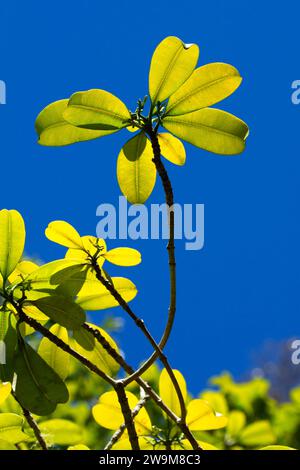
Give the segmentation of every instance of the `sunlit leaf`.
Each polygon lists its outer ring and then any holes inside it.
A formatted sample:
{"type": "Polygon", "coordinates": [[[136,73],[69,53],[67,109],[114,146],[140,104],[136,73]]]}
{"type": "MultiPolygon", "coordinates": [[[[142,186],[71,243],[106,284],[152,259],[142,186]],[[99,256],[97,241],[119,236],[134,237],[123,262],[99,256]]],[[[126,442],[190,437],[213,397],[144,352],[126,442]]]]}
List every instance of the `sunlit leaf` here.
{"type": "MultiPolygon", "coordinates": [[[[106,392],[100,396],[98,404],[95,405],[92,410],[94,418],[99,425],[107,429],[116,430],[124,423],[124,419],[118,399],[117,394],[113,391],[111,392],[106,392]]],[[[137,435],[147,435],[151,433],[151,429],[152,427],[150,418],[145,408],[142,408],[138,414],[134,419],[137,435]]],[[[126,391],[129,406],[132,411],[138,403],[138,398],[130,392],[126,391]]]]}
{"type": "Polygon", "coordinates": [[[228,423],[226,431],[230,438],[235,438],[240,434],[241,430],[245,427],[246,421],[246,415],[242,411],[236,410],[232,410],[234,411],[231,411],[228,417],[228,423]]]}
{"type": "Polygon", "coordinates": [[[14,371],[14,358],[17,341],[16,326],[16,320],[14,314],[7,310],[0,310],[0,341],[1,353],[0,376],[0,380],[4,382],[12,382],[14,371]]]}
{"type": "MultiPolygon", "coordinates": [[[[84,250],[70,249],[68,250],[65,256],[68,259],[78,260],[78,262],[82,262],[87,263],[89,259],[89,255],[94,256],[98,250],[100,254],[105,254],[107,250],[105,241],[104,239],[100,239],[94,236],[87,235],[82,237],[81,238],[84,250]]],[[[98,263],[101,267],[104,262],[104,259],[99,256],[98,263]]]]}
{"type": "Polygon", "coordinates": [[[225,417],[219,414],[215,414],[214,410],[211,407],[206,401],[199,399],[195,399],[190,402],[187,407],[187,423],[191,431],[201,431],[218,429],[222,428],[226,426],[228,421],[227,417],[225,417]]]}
{"type": "Polygon", "coordinates": [[[252,447],[265,446],[273,444],[276,442],[276,438],[272,429],[270,422],[266,420],[260,420],[262,421],[257,421],[248,425],[242,432],[239,437],[239,442],[243,445],[248,447],[252,447]]]}
{"type": "Polygon", "coordinates": [[[15,369],[17,376],[15,393],[22,406],[34,413],[41,416],[50,414],[54,411],[58,403],[65,403],[68,399],[68,391],[64,383],[61,379],[35,351],[28,344],[19,342],[19,347],[15,359],[15,369]]]}
{"type": "MultiPolygon", "coordinates": [[[[181,416],[181,410],[179,400],[174,386],[166,369],[163,369],[160,376],[159,381],[159,389],[160,395],[163,401],[177,416],[181,416]]],[[[184,378],[181,373],[177,370],[173,370],[173,372],[177,381],[183,396],[185,402],[187,395],[186,383],[184,378]]]]}
{"type": "MultiPolygon", "coordinates": [[[[154,440],[149,437],[139,436],[138,438],[139,446],[141,450],[163,450],[166,448],[160,444],[154,445],[154,440]]],[[[132,450],[132,447],[129,438],[124,438],[120,440],[112,447],[112,450],[132,450]]]]}
{"type": "Polygon", "coordinates": [[[8,279],[10,283],[21,282],[26,276],[34,271],[40,267],[35,263],[30,261],[24,260],[17,264],[16,268],[15,269],[10,275],[8,279]]]}
{"type": "Polygon", "coordinates": [[[178,38],[170,36],[164,39],[157,47],[152,57],[149,75],[149,92],[152,102],[155,103],[159,101],[162,102],[178,89],[189,77],[193,71],[197,63],[199,55],[199,49],[197,45],[191,44],[185,44],[178,38]]]}
{"type": "MultiPolygon", "coordinates": [[[[59,376],[63,380],[65,380],[69,374],[70,366],[70,355],[61,349],[57,346],[51,341],[44,336],[41,341],[38,349],[38,353],[45,361],[59,376]]],[[[57,323],[50,328],[50,332],[60,339],[66,344],[70,343],[69,342],[68,331],[57,323]]]]}
{"type": "Polygon", "coordinates": [[[96,89],[92,89],[87,91],[78,92],[72,95],[69,101],[67,109],[63,113],[64,118],[71,124],[85,129],[102,130],[109,131],[110,133],[115,132],[122,128],[127,126],[130,118],[130,114],[124,103],[118,98],[112,94],[104,90],[96,89]]]}
{"type": "MultiPolygon", "coordinates": [[[[73,347],[83,356],[89,360],[104,372],[111,375],[115,375],[119,371],[119,366],[117,363],[103,347],[92,335],[91,333],[81,328],[82,329],[74,331],[74,336],[73,347]]],[[[118,348],[114,340],[101,328],[93,324],[89,324],[93,329],[98,330],[110,345],[113,348],[118,352],[118,348]]]]}
{"type": "Polygon", "coordinates": [[[52,420],[45,421],[39,424],[39,427],[44,437],[49,444],[54,444],[63,446],[70,445],[74,445],[78,443],[82,440],[83,436],[83,432],[79,425],[65,419],[50,419],[52,420]]]}
{"type": "MultiPolygon", "coordinates": [[[[187,439],[180,440],[182,441],[172,443],[171,447],[173,451],[174,450],[192,450],[193,448],[191,444],[187,439]]],[[[218,450],[216,447],[209,443],[201,441],[197,441],[202,450],[218,450]]]]}
{"type": "Polygon", "coordinates": [[[131,204],[142,204],[148,199],[152,192],[155,185],[156,177],[156,169],[152,160],[153,156],[152,150],[150,142],[146,137],[144,133],[139,133],[126,143],[119,154],[117,162],[117,177],[120,188],[122,192],[131,204]]]}
{"type": "Polygon", "coordinates": [[[14,413],[0,413],[0,439],[8,442],[12,444],[16,444],[27,440],[28,436],[22,431],[23,421],[22,417],[14,413]]]}
{"type": "Polygon", "coordinates": [[[11,392],[11,383],[9,382],[5,382],[7,383],[0,383],[0,406],[5,401],[10,394],[11,392]]]}
{"type": "Polygon", "coordinates": [[[141,263],[141,255],[139,251],[135,249],[123,247],[119,247],[119,248],[112,249],[107,252],[107,253],[103,255],[105,259],[111,263],[121,266],[133,266],[137,265],[141,263]]]}
{"type": "Polygon", "coordinates": [[[0,451],[7,450],[17,450],[17,447],[9,442],[5,440],[0,439],[0,451]]]}
{"type": "MultiPolygon", "coordinates": [[[[118,302],[106,288],[99,282],[98,288],[94,288],[93,292],[88,293],[88,290],[84,290],[84,296],[82,293],[77,299],[77,303],[85,310],[100,310],[119,306],[118,302]]],[[[117,277],[112,277],[114,288],[122,295],[123,299],[127,302],[131,301],[137,294],[137,289],[135,285],[129,279],[125,278],[117,277]]],[[[88,289],[88,285],[83,287],[88,289]]]]}
{"type": "Polygon", "coordinates": [[[160,147],[162,156],[174,164],[179,165],[184,165],[186,158],[186,154],[184,146],[182,142],[171,134],[167,133],[160,133],[157,135],[160,147]]]}
{"type": "Polygon", "coordinates": [[[222,413],[220,414],[227,415],[228,413],[228,405],[225,396],[221,392],[213,390],[206,390],[201,394],[200,398],[208,402],[215,412],[222,413]]]}
{"type": "Polygon", "coordinates": [[[276,450],[297,450],[291,447],[279,445],[269,445],[271,446],[267,446],[259,449],[260,450],[273,450],[271,451],[276,450]]]}
{"type": "Polygon", "coordinates": [[[170,97],[167,107],[167,115],[179,115],[192,112],[215,104],[232,94],[238,87],[242,80],[240,75],[236,68],[228,64],[222,63],[210,63],[195,70],[186,82],[170,97]]]}
{"type": "Polygon", "coordinates": [[[69,100],[67,99],[63,99],[50,104],[44,108],[38,116],[35,123],[36,131],[39,136],[38,143],[45,146],[64,146],[83,141],[91,140],[111,133],[111,131],[98,131],[79,128],[72,125],[63,118],[63,113],[67,108],[69,100]]]}
{"type": "Polygon", "coordinates": [[[245,141],[248,135],[248,127],[244,122],[231,114],[214,108],[207,108],[187,114],[178,116],[166,116],[163,121],[163,126],[178,137],[196,146],[208,151],[219,154],[228,155],[239,154],[245,149],[245,141]]]}
{"type": "Polygon", "coordinates": [[[72,248],[79,249],[83,248],[81,237],[74,227],[67,222],[63,221],[52,221],[45,230],[45,234],[48,239],[56,243],[64,246],[68,248],[72,248]]]}
{"type": "Polygon", "coordinates": [[[22,216],[15,210],[8,210],[4,209],[0,211],[0,272],[4,280],[13,272],[23,253],[25,241],[25,225],[22,216]]]}
{"type": "Polygon", "coordinates": [[[53,295],[41,298],[34,301],[34,305],[46,315],[53,320],[53,321],[66,328],[75,330],[80,328],[80,327],[85,321],[85,312],[79,305],[75,303],[70,299],[66,297],[58,295],[53,295]]]}

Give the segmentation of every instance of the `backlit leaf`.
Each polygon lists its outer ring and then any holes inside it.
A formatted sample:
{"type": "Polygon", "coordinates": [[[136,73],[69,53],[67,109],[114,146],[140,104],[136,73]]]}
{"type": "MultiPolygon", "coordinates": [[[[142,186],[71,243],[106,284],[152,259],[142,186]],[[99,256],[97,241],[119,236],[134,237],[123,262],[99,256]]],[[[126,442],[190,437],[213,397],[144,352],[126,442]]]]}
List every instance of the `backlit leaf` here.
{"type": "MultiPolygon", "coordinates": [[[[94,256],[98,250],[102,254],[106,253],[107,247],[106,249],[106,244],[104,239],[100,239],[94,236],[86,235],[88,236],[82,236],[81,238],[84,250],[71,249],[71,247],[67,252],[65,256],[68,259],[78,260],[78,262],[82,262],[87,263],[89,260],[89,255],[94,256]]],[[[98,263],[101,267],[104,262],[104,259],[99,256],[98,263]]]]}
{"type": "Polygon", "coordinates": [[[265,446],[273,444],[276,442],[276,438],[272,429],[270,422],[266,420],[261,420],[248,425],[242,432],[239,437],[239,442],[243,445],[248,447],[252,447],[265,446]]]}
{"type": "Polygon", "coordinates": [[[79,128],[72,125],[63,118],[63,113],[66,109],[69,101],[68,99],[63,99],[50,104],[44,108],[38,116],[35,123],[36,131],[39,136],[38,143],[45,146],[64,146],[83,141],[91,140],[111,133],[111,131],[98,131],[79,128]]]}
{"type": "Polygon", "coordinates": [[[216,414],[209,404],[205,401],[200,399],[196,399],[191,401],[188,405],[187,410],[187,423],[191,431],[198,431],[213,430],[222,428],[227,425],[228,419],[220,414],[216,414]]]}
{"type": "MultiPolygon", "coordinates": [[[[174,386],[166,369],[163,369],[160,375],[159,382],[159,389],[160,395],[163,401],[177,416],[181,416],[181,410],[179,400],[174,386]]],[[[173,370],[173,372],[177,381],[183,396],[185,402],[187,395],[186,383],[184,378],[181,373],[177,370],[173,370]]]]}
{"type": "Polygon", "coordinates": [[[117,162],[117,178],[121,190],[131,204],[142,204],[148,199],[152,192],[155,185],[156,177],[156,169],[152,160],[153,156],[152,149],[150,142],[146,137],[144,133],[139,133],[126,143],[119,154],[117,162]]]}
{"type": "Polygon", "coordinates": [[[81,249],[83,247],[81,238],[79,234],[73,226],[68,223],[64,221],[52,221],[46,229],[45,234],[48,239],[54,242],[69,248],[81,249]]]}
{"type": "Polygon", "coordinates": [[[186,158],[186,154],[184,146],[182,142],[171,134],[167,133],[160,133],[157,135],[161,151],[161,155],[168,160],[174,164],[179,165],[184,165],[186,158]]]}
{"type": "Polygon", "coordinates": [[[28,437],[22,430],[23,422],[23,418],[15,413],[0,413],[0,440],[7,441],[12,444],[16,444],[20,442],[27,441],[28,437]]]}
{"type": "MultiPolygon", "coordinates": [[[[45,361],[59,376],[63,380],[65,380],[69,374],[70,364],[70,355],[58,347],[51,341],[45,337],[41,341],[38,349],[38,353],[45,361]]],[[[68,331],[57,323],[50,328],[50,332],[60,339],[66,344],[70,343],[69,342],[68,331]]]]}
{"type": "MultiPolygon", "coordinates": [[[[77,299],[77,303],[85,310],[100,310],[119,306],[119,304],[108,290],[99,282],[98,288],[97,286],[92,292],[84,291],[84,296],[82,293],[77,299]]],[[[112,279],[115,289],[122,295],[123,299],[127,302],[131,301],[137,294],[137,289],[135,285],[129,279],[120,277],[113,277],[112,279]]],[[[88,286],[84,286],[84,288],[88,289],[88,286]]]]}
{"type": "Polygon", "coordinates": [[[66,297],[58,295],[53,295],[41,298],[34,301],[34,305],[46,315],[50,318],[55,322],[64,327],[68,329],[79,329],[81,325],[85,322],[85,312],[79,305],[75,303],[70,299],[66,297]]]}
{"type": "Polygon", "coordinates": [[[77,444],[82,440],[83,436],[83,432],[79,425],[65,419],[50,419],[52,420],[45,421],[39,424],[39,427],[44,437],[49,444],[54,444],[64,446],[69,445],[73,445],[77,444]]]}
{"type": "Polygon", "coordinates": [[[14,358],[17,341],[16,326],[16,320],[14,314],[7,310],[0,310],[0,347],[1,351],[0,372],[0,380],[4,382],[12,382],[14,371],[14,358]]]}
{"type": "Polygon", "coordinates": [[[199,55],[199,49],[197,45],[191,44],[185,44],[178,38],[170,36],[164,39],[157,47],[152,57],[149,75],[149,92],[152,102],[155,103],[158,101],[162,102],[178,89],[189,77],[193,71],[197,63],[199,55]]]}
{"type": "Polygon", "coordinates": [[[25,225],[22,217],[17,211],[4,209],[0,211],[0,272],[4,280],[12,273],[19,261],[24,251],[25,237],[25,225]]]}
{"type": "MultiPolygon", "coordinates": [[[[91,333],[82,328],[79,330],[74,331],[74,337],[73,346],[75,350],[94,364],[100,369],[104,372],[110,375],[114,375],[118,372],[119,366],[116,361],[112,358],[99,342],[93,337],[91,333]]],[[[101,334],[111,346],[113,348],[118,352],[118,348],[114,340],[104,330],[97,326],[93,324],[88,324],[94,329],[100,331],[101,334]]]]}
{"type": "Polygon", "coordinates": [[[34,271],[40,267],[35,263],[30,261],[24,260],[17,264],[16,268],[15,269],[10,275],[8,278],[9,282],[12,283],[21,282],[26,276],[34,271]]]}
{"type": "Polygon", "coordinates": [[[5,401],[10,394],[11,392],[11,383],[7,382],[5,383],[0,383],[0,406],[5,401]]]}
{"type": "Polygon", "coordinates": [[[236,68],[228,64],[222,63],[210,63],[195,70],[189,78],[169,99],[167,107],[167,115],[179,115],[192,112],[215,104],[232,94],[238,87],[242,80],[240,75],[236,68]]]}
{"type": "Polygon", "coordinates": [[[244,122],[231,114],[214,108],[206,108],[188,114],[177,116],[168,116],[163,119],[163,126],[178,137],[194,145],[210,152],[227,155],[239,154],[245,149],[245,141],[248,135],[248,127],[244,122]]]}
{"type": "Polygon", "coordinates": [[[137,265],[141,263],[141,255],[139,251],[135,249],[123,247],[119,247],[108,251],[105,255],[104,253],[104,258],[111,263],[121,266],[133,266],[137,265]]]}
{"type": "Polygon", "coordinates": [[[93,89],[86,91],[78,92],[72,95],[69,101],[67,109],[63,113],[64,118],[71,124],[85,129],[102,130],[109,131],[110,133],[115,132],[122,128],[127,126],[130,118],[130,114],[124,103],[118,98],[112,94],[104,90],[98,89],[93,89]]]}
{"type": "MultiPolygon", "coordinates": [[[[95,421],[101,426],[108,429],[115,430],[119,428],[124,423],[124,419],[118,399],[117,394],[113,391],[104,393],[100,396],[98,404],[95,405],[92,410],[95,421]]],[[[134,419],[137,435],[146,435],[151,433],[152,425],[148,413],[143,407],[134,419]]],[[[138,398],[130,392],[126,391],[129,406],[132,411],[138,403],[138,398]]]]}
{"type": "Polygon", "coordinates": [[[17,376],[16,387],[15,392],[18,399],[22,406],[34,413],[41,416],[50,414],[54,411],[58,403],[65,403],[68,399],[68,391],[64,383],[55,371],[48,366],[48,365],[28,344],[19,342],[19,347],[15,359],[15,369],[17,376]]]}

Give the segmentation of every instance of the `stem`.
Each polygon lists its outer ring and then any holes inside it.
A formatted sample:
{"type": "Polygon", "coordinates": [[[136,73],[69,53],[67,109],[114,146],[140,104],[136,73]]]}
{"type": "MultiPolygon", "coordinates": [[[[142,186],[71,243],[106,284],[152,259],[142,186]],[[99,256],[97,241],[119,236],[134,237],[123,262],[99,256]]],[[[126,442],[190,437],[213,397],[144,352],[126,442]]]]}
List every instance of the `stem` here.
{"type": "Polygon", "coordinates": [[[122,411],[126,428],[127,428],[129,440],[132,448],[132,450],[140,450],[138,438],[135,427],[131,410],[129,405],[127,396],[126,394],[124,385],[121,382],[117,382],[114,387],[117,394],[119,403],[122,411]]]}
{"type": "Polygon", "coordinates": [[[19,401],[18,400],[14,393],[12,393],[12,394],[14,398],[21,408],[25,419],[33,431],[36,438],[42,450],[48,450],[47,444],[46,443],[39,428],[37,423],[31,414],[30,411],[23,407],[19,401]]]}
{"type": "MultiPolygon", "coordinates": [[[[126,426],[124,422],[119,428],[112,436],[108,443],[106,445],[104,449],[105,450],[111,450],[111,449],[116,442],[120,439],[124,432],[126,428],[126,426]]],[[[132,418],[136,417],[142,408],[143,408],[150,397],[149,395],[145,394],[145,396],[137,403],[136,407],[132,410],[131,415],[132,413],[132,418]]]]}
{"type": "MultiPolygon", "coordinates": [[[[171,381],[175,389],[179,401],[181,412],[181,417],[184,421],[186,417],[186,412],[185,401],[181,391],[180,387],[173,371],[169,363],[167,358],[162,351],[160,347],[156,342],[142,319],[138,318],[127,303],[122,296],[106,278],[102,274],[101,269],[96,260],[92,260],[92,265],[95,271],[96,277],[106,288],[116,300],[126,313],[128,313],[138,327],[149,341],[155,351],[156,356],[158,356],[161,361],[166,369],[169,375],[171,381]]],[[[141,375],[140,369],[124,379],[123,379],[122,383],[126,386],[132,381],[134,376],[135,379],[141,375]]]]}

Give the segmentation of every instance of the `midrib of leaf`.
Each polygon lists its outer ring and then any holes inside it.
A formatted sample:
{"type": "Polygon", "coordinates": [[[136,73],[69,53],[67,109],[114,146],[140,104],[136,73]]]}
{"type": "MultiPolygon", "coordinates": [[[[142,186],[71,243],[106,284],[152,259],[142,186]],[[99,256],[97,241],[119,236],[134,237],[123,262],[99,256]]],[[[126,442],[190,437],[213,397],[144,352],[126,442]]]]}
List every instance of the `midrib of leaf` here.
{"type": "Polygon", "coordinates": [[[80,109],[83,109],[98,113],[99,114],[104,114],[109,116],[114,117],[122,121],[130,119],[129,118],[127,115],[126,117],[112,111],[98,107],[89,106],[85,105],[71,104],[68,106],[80,109]]]}
{"type": "Polygon", "coordinates": [[[155,103],[158,95],[159,95],[159,91],[160,92],[164,82],[166,79],[170,74],[172,70],[173,69],[179,55],[180,55],[182,47],[181,43],[178,49],[175,53],[172,60],[170,62],[163,75],[157,88],[157,90],[155,94],[153,99],[153,103],[155,103]]]}
{"type": "Polygon", "coordinates": [[[169,122],[167,118],[166,120],[167,122],[180,124],[181,125],[185,125],[189,127],[199,128],[205,128],[209,130],[210,132],[214,132],[221,135],[226,136],[230,136],[231,138],[239,140],[244,141],[245,139],[229,132],[222,131],[212,126],[204,125],[206,124],[194,123],[190,121],[189,121],[173,119],[173,116],[169,116],[169,122]]]}
{"type": "MultiPolygon", "coordinates": [[[[235,77],[239,77],[236,75],[229,75],[229,74],[224,77],[219,78],[214,80],[207,84],[201,85],[197,87],[193,90],[188,93],[174,102],[167,111],[166,116],[168,115],[171,110],[183,101],[190,98],[191,97],[199,92],[211,87],[220,82],[225,81],[229,78],[230,79],[235,77]]],[[[199,108],[197,109],[201,109],[203,108],[199,108]]]]}

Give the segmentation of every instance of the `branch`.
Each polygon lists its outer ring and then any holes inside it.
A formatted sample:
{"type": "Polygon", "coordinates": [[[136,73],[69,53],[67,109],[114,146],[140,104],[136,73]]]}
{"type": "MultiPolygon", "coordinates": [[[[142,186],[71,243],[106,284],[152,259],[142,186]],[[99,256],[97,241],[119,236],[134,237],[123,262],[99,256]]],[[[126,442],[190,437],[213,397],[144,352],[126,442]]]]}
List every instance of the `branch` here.
{"type": "MultiPolygon", "coordinates": [[[[104,449],[105,450],[111,450],[111,449],[116,442],[120,439],[124,432],[126,428],[126,426],[124,422],[119,428],[112,436],[108,443],[106,445],[104,449]]],[[[147,401],[149,400],[150,396],[146,393],[143,398],[138,402],[136,406],[132,411],[132,418],[135,418],[143,407],[144,407],[147,401]]]]}
{"type": "Polygon", "coordinates": [[[47,444],[46,443],[39,428],[37,423],[29,411],[21,405],[21,404],[14,393],[12,393],[12,394],[14,398],[21,408],[25,419],[33,431],[36,438],[42,450],[48,450],[47,444]]]}
{"type": "Polygon", "coordinates": [[[128,432],[128,435],[132,450],[140,450],[138,438],[136,431],[132,413],[129,405],[127,396],[126,394],[124,385],[120,382],[117,382],[114,387],[117,394],[119,403],[121,408],[124,419],[124,422],[128,432]]]}

